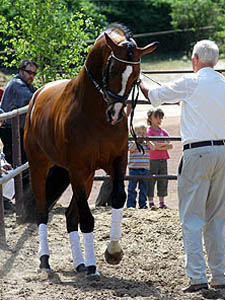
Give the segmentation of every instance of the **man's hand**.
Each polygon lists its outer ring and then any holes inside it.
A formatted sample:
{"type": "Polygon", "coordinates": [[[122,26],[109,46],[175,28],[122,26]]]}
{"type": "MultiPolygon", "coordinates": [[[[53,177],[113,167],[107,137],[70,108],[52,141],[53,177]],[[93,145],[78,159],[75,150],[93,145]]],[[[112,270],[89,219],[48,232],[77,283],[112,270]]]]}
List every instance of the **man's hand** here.
{"type": "Polygon", "coordinates": [[[149,97],[148,99],[148,94],[149,90],[142,80],[140,80],[140,84],[139,85],[142,92],[147,100],[151,103],[149,97]]]}

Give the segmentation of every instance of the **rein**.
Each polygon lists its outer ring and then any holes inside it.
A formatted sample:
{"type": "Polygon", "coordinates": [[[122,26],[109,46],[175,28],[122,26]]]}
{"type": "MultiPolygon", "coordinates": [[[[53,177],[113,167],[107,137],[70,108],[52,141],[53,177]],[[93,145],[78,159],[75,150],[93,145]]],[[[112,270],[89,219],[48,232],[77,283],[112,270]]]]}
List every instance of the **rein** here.
{"type": "Polygon", "coordinates": [[[153,82],[159,85],[160,86],[162,85],[158,82],[154,80],[142,72],[141,73],[142,75],[149,79],[153,82]]]}
{"type": "Polygon", "coordinates": [[[133,127],[133,121],[134,113],[137,103],[139,95],[140,87],[140,80],[138,81],[136,81],[133,86],[131,102],[131,106],[130,123],[130,132],[132,136],[134,139],[136,146],[138,150],[138,151],[143,153],[144,156],[145,152],[145,151],[143,147],[138,141],[138,139],[136,135],[135,131],[133,127]],[[135,90],[137,90],[136,98],[135,96],[135,90]]]}

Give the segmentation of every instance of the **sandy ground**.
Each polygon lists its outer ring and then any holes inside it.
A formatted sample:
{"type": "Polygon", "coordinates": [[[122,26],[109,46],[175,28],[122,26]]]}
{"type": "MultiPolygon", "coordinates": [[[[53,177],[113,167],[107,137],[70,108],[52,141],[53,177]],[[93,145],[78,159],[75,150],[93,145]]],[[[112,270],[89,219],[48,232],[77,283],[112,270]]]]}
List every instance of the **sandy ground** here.
{"type": "Polygon", "coordinates": [[[37,256],[38,246],[38,240],[37,229],[35,225],[17,225],[15,221],[15,215],[6,215],[7,245],[0,247],[0,300],[7,300],[110,300],[184,300],[225,299],[225,293],[221,290],[205,290],[192,294],[184,294],[181,290],[187,283],[187,279],[184,273],[184,265],[183,244],[177,210],[156,210],[124,209],[123,218],[121,245],[125,254],[119,265],[115,266],[108,265],[104,258],[104,252],[109,240],[111,212],[110,208],[91,209],[95,219],[95,248],[97,260],[97,267],[100,273],[100,280],[90,280],[83,275],[79,275],[74,272],[69,242],[65,224],[64,207],[58,203],[51,213],[48,228],[48,237],[51,255],[50,260],[52,271],[48,273],[38,271],[39,261],[37,256]]]}

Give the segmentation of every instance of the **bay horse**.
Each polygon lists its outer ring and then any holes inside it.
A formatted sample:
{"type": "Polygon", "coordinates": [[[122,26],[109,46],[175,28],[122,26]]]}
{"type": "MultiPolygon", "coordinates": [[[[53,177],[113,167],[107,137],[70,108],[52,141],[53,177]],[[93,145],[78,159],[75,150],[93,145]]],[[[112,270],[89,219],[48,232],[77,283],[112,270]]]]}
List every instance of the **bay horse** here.
{"type": "Polygon", "coordinates": [[[36,209],[36,220],[39,231],[39,247],[40,269],[50,270],[49,259],[49,249],[47,235],[48,214],[51,207],[68,185],[71,182],[73,194],[70,204],[66,211],[66,221],[72,253],[74,269],[78,272],[86,272],[86,276],[99,276],[96,266],[96,258],[94,248],[94,220],[88,204],[88,199],[92,187],[95,171],[101,169],[111,176],[113,184],[112,199],[112,211],[110,237],[110,241],[105,252],[106,261],[111,264],[117,264],[122,260],[123,252],[119,242],[121,235],[122,212],[126,197],[124,186],[124,177],[127,165],[128,139],[128,132],[127,117],[124,110],[129,94],[139,78],[140,70],[140,58],[156,49],[158,43],[154,42],[144,47],[139,48],[133,38],[131,33],[126,27],[119,24],[112,24],[96,40],[87,57],[84,65],[77,77],[67,80],[60,80],[46,84],[36,92],[30,102],[25,124],[24,143],[26,153],[29,163],[32,188],[35,199],[35,205],[31,204],[27,213],[31,214],[32,210],[36,209]],[[81,249],[78,228],[83,234],[84,256],[81,249]],[[49,184],[49,179],[55,175],[54,185],[49,184]],[[51,197],[51,192],[55,190],[57,196],[51,197]]]}

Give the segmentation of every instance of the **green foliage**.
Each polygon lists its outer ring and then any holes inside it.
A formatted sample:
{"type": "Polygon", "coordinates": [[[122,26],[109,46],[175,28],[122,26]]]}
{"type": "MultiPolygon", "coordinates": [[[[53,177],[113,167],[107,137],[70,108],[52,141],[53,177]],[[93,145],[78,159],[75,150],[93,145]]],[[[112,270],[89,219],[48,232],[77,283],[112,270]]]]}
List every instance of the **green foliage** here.
{"type": "Polygon", "coordinates": [[[215,26],[217,22],[217,19],[219,15],[219,1],[211,0],[168,0],[171,4],[171,9],[172,9],[171,13],[172,21],[171,23],[175,29],[184,29],[193,28],[192,32],[186,33],[186,38],[187,39],[183,40],[186,51],[191,50],[194,43],[199,40],[206,38],[210,38],[210,35],[212,35],[212,31],[201,31],[200,28],[207,26],[215,26]]]}
{"type": "Polygon", "coordinates": [[[89,0],[65,0],[67,6],[69,11],[73,11],[80,10],[82,9],[85,13],[86,17],[91,17],[92,20],[95,28],[102,28],[106,27],[107,23],[106,17],[103,15],[101,11],[99,6],[96,5],[96,1],[93,2],[89,0]]]}
{"type": "Polygon", "coordinates": [[[173,52],[189,54],[194,43],[198,40],[206,38],[213,38],[218,42],[221,50],[225,55],[225,0],[125,0],[2,0],[0,8],[0,49],[9,51],[7,55],[0,57],[6,67],[17,66],[21,59],[28,58],[35,60],[39,65],[39,77],[42,83],[55,79],[74,76],[78,73],[87,53],[88,47],[85,41],[94,39],[107,24],[116,22],[124,24],[135,34],[168,30],[193,28],[192,32],[173,33],[136,39],[139,46],[143,46],[155,40],[160,41],[160,47],[151,58],[173,52]],[[205,26],[215,26],[215,30],[207,31],[202,31],[198,29],[205,26]],[[15,54],[9,49],[16,49],[15,54]]]}
{"type": "MultiPolygon", "coordinates": [[[[101,12],[106,16],[108,23],[113,23],[115,22],[123,24],[129,28],[134,34],[153,32],[172,29],[171,22],[170,12],[171,12],[170,4],[165,0],[99,0],[89,0],[99,7],[101,12]]],[[[144,46],[149,43],[156,40],[160,42],[160,47],[157,51],[157,53],[170,51],[172,46],[173,42],[171,42],[171,36],[167,37],[167,36],[158,35],[158,36],[142,38],[138,38],[137,42],[139,46],[144,46]]]]}
{"type": "Polygon", "coordinates": [[[75,76],[79,71],[84,61],[88,48],[86,41],[92,38],[98,34],[99,30],[93,23],[92,18],[87,16],[81,6],[73,13],[69,10],[66,2],[62,0],[5,0],[0,10],[0,41],[4,47],[8,54],[3,57],[4,65],[8,67],[17,66],[20,61],[25,58],[33,59],[39,66],[38,73],[41,84],[61,78],[69,78],[75,76]],[[14,13],[8,14],[3,13],[11,10],[14,13]],[[15,48],[16,52],[10,50],[15,48]]]}
{"type": "Polygon", "coordinates": [[[220,2],[219,9],[219,15],[217,19],[216,27],[215,28],[215,38],[218,42],[220,46],[220,48],[221,56],[225,57],[225,42],[224,44],[225,36],[225,0],[221,0],[220,2]]]}
{"type": "Polygon", "coordinates": [[[159,1],[151,0],[125,0],[127,1],[115,0],[111,1],[105,0],[91,0],[91,2],[98,6],[103,14],[106,16],[108,23],[112,23],[117,22],[121,23],[127,26],[134,33],[141,33],[154,31],[167,30],[170,25],[171,18],[169,14],[170,10],[169,4],[164,0],[157,0],[159,1]]]}
{"type": "Polygon", "coordinates": [[[213,25],[216,23],[216,19],[218,15],[218,6],[216,2],[212,0],[171,0],[171,6],[172,10],[171,14],[172,18],[172,25],[176,28],[193,28],[197,29],[204,26],[213,25]]]}

